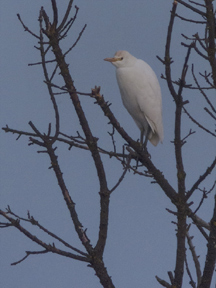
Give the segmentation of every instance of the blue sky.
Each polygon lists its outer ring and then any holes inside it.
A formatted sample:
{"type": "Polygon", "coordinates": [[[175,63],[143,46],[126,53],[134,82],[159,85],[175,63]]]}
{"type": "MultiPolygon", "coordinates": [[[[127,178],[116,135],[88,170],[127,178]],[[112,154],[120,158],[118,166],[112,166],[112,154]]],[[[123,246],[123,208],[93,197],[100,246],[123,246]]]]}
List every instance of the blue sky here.
{"type": "MultiPolygon", "coordinates": [[[[139,136],[139,131],[134,122],[123,106],[115,77],[115,68],[102,60],[113,55],[118,50],[127,50],[136,57],[144,60],[153,68],[159,79],[162,91],[164,128],[165,132],[164,143],[154,147],[149,145],[149,151],[155,164],[164,174],[173,187],[177,187],[173,141],[174,119],[174,105],[165,81],[159,78],[164,68],[155,55],[163,56],[171,5],[171,1],[100,1],[73,1],[80,9],[75,23],[67,38],[62,42],[62,48],[67,49],[74,43],[83,26],[87,23],[87,28],[78,44],[66,58],[78,91],[89,92],[96,85],[101,87],[101,92],[107,101],[112,103],[112,110],[125,130],[136,140],[139,136]]],[[[151,185],[149,178],[140,177],[130,172],[111,197],[109,232],[104,258],[107,269],[117,287],[159,287],[155,279],[155,275],[168,280],[167,271],[174,270],[176,244],[175,226],[170,222],[176,220],[164,208],[175,209],[156,183],[151,185]]],[[[54,113],[43,79],[42,69],[38,66],[29,67],[28,63],[40,61],[39,52],[32,47],[37,44],[36,40],[24,31],[15,14],[20,13],[23,21],[33,32],[38,33],[39,29],[37,21],[41,5],[50,15],[51,7],[50,1],[13,1],[9,0],[0,2],[1,34],[0,50],[1,54],[1,96],[0,119],[1,128],[6,125],[14,129],[32,131],[28,124],[30,120],[43,132],[47,131],[49,121],[54,123],[54,113]]],[[[16,142],[16,135],[6,134],[1,130],[0,170],[1,176],[1,209],[9,205],[14,212],[25,218],[27,210],[43,225],[75,246],[81,248],[52,170],[47,170],[51,163],[46,155],[37,153],[37,147],[28,145],[28,138],[22,137],[16,142]]],[[[83,263],[52,254],[30,257],[19,265],[10,267],[10,263],[17,261],[25,255],[25,251],[41,250],[13,228],[1,229],[0,264],[2,274],[0,282],[2,287],[15,288],[60,287],[101,287],[93,271],[83,263]]],[[[99,219],[99,189],[95,170],[89,153],[74,148],[68,152],[68,147],[61,144],[57,151],[65,180],[74,201],[81,220],[93,244],[97,239],[99,219]]],[[[184,162],[187,174],[186,182],[188,190],[211,162],[215,149],[214,138],[201,131],[183,115],[182,135],[186,135],[190,128],[197,130],[184,147],[184,162]]],[[[111,150],[112,143],[107,131],[111,132],[111,128],[99,107],[94,104],[92,99],[81,95],[81,101],[95,136],[100,138],[99,145],[111,150]]],[[[173,43],[171,52],[174,60],[173,69],[173,79],[179,79],[186,52],[180,44],[182,32],[190,36],[203,27],[177,21],[175,26],[173,43]]],[[[58,103],[61,115],[61,131],[75,136],[77,131],[81,131],[69,98],[64,96],[58,96],[58,103]]],[[[214,129],[212,121],[202,110],[203,101],[197,93],[185,91],[184,98],[190,100],[189,111],[212,130],[214,129]]],[[[118,162],[103,156],[110,189],[115,185],[122,173],[122,167],[118,162]]],[[[202,261],[206,253],[205,243],[200,234],[192,228],[191,233],[195,236],[194,243],[202,261]]],[[[213,194],[206,201],[198,215],[208,222],[212,216],[213,194]]],[[[198,57],[192,56],[196,71],[209,69],[198,57]]],[[[48,242],[53,241],[34,227],[28,226],[30,231],[48,242]]],[[[179,5],[178,13],[190,18],[195,15],[179,5]]],[[[202,187],[211,188],[215,176],[215,170],[202,187]]],[[[196,192],[193,198],[194,208],[200,202],[201,192],[196,192]]],[[[68,1],[64,0],[59,7],[60,18],[64,11],[68,1]]],[[[116,136],[117,146],[120,152],[123,141],[116,136]]],[[[212,98],[216,95],[212,92],[208,96],[212,98]]],[[[193,81],[190,75],[188,82],[193,81]]]]}

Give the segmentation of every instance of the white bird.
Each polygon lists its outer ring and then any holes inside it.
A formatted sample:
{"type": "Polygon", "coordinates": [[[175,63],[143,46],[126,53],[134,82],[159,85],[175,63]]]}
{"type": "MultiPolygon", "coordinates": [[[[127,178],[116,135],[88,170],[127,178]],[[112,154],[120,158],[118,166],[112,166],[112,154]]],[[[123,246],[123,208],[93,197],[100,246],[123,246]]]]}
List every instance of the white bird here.
{"type": "Polygon", "coordinates": [[[151,67],[144,61],[136,58],[126,51],[117,51],[113,58],[105,58],[104,60],[112,63],[116,68],[116,76],[121,95],[122,101],[125,107],[141,131],[140,141],[143,143],[143,137],[145,136],[144,148],[146,146],[148,139],[155,147],[159,141],[163,142],[163,130],[161,89],[157,78],[151,67]]]}

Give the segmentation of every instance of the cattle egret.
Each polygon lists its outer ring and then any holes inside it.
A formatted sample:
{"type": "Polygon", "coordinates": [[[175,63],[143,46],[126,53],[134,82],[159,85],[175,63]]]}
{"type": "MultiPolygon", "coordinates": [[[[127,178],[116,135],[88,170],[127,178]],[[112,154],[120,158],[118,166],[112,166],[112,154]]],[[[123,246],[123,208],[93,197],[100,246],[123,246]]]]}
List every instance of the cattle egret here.
{"type": "Polygon", "coordinates": [[[141,131],[140,141],[143,143],[143,137],[145,136],[144,148],[146,146],[148,139],[155,147],[159,141],[163,142],[162,104],[161,92],[158,80],[154,72],[150,66],[142,60],[136,58],[126,51],[117,51],[113,58],[105,58],[104,60],[112,63],[116,68],[116,76],[121,95],[122,101],[125,107],[141,131]]]}

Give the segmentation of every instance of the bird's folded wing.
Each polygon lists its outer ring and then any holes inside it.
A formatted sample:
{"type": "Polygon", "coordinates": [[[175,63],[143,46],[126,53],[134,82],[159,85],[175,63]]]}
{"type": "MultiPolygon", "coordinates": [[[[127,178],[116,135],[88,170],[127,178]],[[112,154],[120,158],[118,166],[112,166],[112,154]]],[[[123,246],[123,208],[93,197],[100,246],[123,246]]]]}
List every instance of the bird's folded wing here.
{"type": "Polygon", "coordinates": [[[140,95],[137,97],[137,101],[140,109],[144,115],[153,133],[157,133],[158,134],[161,141],[163,140],[163,136],[162,117],[162,109],[161,96],[160,87],[156,87],[152,88],[151,85],[145,85],[145,92],[141,94],[141,91],[139,91],[140,95]]]}

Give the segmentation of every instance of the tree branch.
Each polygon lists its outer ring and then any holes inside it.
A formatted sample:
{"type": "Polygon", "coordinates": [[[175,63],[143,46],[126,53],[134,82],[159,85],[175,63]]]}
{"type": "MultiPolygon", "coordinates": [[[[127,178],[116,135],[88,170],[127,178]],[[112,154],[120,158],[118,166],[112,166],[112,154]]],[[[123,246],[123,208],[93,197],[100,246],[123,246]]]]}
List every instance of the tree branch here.
{"type": "Polygon", "coordinates": [[[25,260],[25,258],[26,260],[28,256],[33,255],[38,255],[47,253],[50,251],[44,250],[42,251],[26,251],[26,256],[24,256],[21,260],[11,263],[11,265],[15,265],[19,264],[25,260]]]}
{"type": "MultiPolygon", "coordinates": [[[[55,128],[55,134],[53,140],[52,139],[53,143],[54,143],[59,134],[60,124],[60,120],[58,108],[54,95],[51,84],[51,80],[49,78],[47,69],[46,64],[45,54],[46,55],[44,48],[43,42],[42,23],[42,19],[43,19],[41,15],[43,13],[40,13],[39,21],[40,25],[40,49],[42,64],[45,80],[46,81],[48,90],[55,113],[55,117],[56,123],[55,128]]],[[[58,20],[57,10],[56,4],[54,0],[52,0],[52,4],[54,5],[53,10],[54,8],[54,22],[57,21],[59,21],[58,20]]],[[[56,22],[56,24],[57,26],[57,22],[56,22]]],[[[51,79],[53,77],[52,75],[51,79]]]]}
{"type": "MultiPolygon", "coordinates": [[[[57,31],[58,32],[60,33],[62,30],[63,28],[64,30],[65,23],[66,23],[70,13],[72,7],[73,1],[74,0],[70,0],[68,4],[68,6],[66,12],[62,21],[60,25],[58,26],[57,31]]],[[[76,13],[77,15],[78,8],[76,5],[76,13]]]]}
{"type": "Polygon", "coordinates": [[[78,235],[80,240],[86,249],[90,256],[91,255],[93,250],[92,246],[89,241],[85,241],[83,240],[87,237],[84,233],[82,228],[83,226],[79,220],[78,217],[75,207],[75,203],[72,200],[69,194],[68,190],[66,186],[63,178],[63,174],[61,171],[57,158],[58,158],[55,154],[55,149],[53,149],[52,144],[48,142],[49,143],[46,143],[47,152],[50,158],[52,164],[51,168],[52,167],[55,173],[58,183],[69,211],[74,224],[75,229],[78,235]]]}
{"type": "Polygon", "coordinates": [[[197,14],[201,15],[201,16],[205,17],[207,15],[205,13],[189,4],[184,1],[180,0],[174,0],[177,2],[181,4],[197,14]]]}
{"type": "Polygon", "coordinates": [[[192,256],[195,266],[197,277],[197,287],[200,283],[201,279],[201,269],[200,264],[198,258],[198,256],[196,254],[195,248],[192,242],[192,238],[194,237],[190,237],[189,232],[186,233],[187,240],[192,256]]]}
{"type": "Polygon", "coordinates": [[[90,262],[90,258],[89,260],[87,257],[85,257],[71,253],[72,252],[67,252],[57,248],[54,246],[46,243],[42,241],[34,235],[32,234],[22,226],[20,225],[20,221],[8,216],[7,213],[1,210],[0,211],[0,215],[1,215],[5,218],[15,227],[22,233],[27,237],[39,245],[46,249],[47,252],[51,252],[54,253],[71,258],[82,261],[86,262],[90,262]]]}
{"type": "Polygon", "coordinates": [[[55,27],[57,27],[58,21],[58,12],[56,2],[56,0],[51,0],[53,13],[53,24],[51,24],[55,27]]]}
{"type": "Polygon", "coordinates": [[[216,48],[215,44],[216,32],[215,26],[216,28],[216,22],[214,14],[213,0],[205,0],[206,12],[207,23],[206,28],[208,32],[208,46],[207,50],[210,64],[212,69],[212,78],[214,83],[215,89],[216,87],[216,48]]]}
{"type": "Polygon", "coordinates": [[[173,61],[170,55],[170,50],[171,44],[172,34],[176,12],[177,6],[177,2],[175,1],[174,0],[171,12],[169,25],[168,28],[166,43],[165,50],[164,64],[165,66],[165,72],[167,80],[168,87],[172,96],[175,101],[177,100],[177,94],[172,84],[171,71],[171,65],[173,61]]]}
{"type": "Polygon", "coordinates": [[[193,193],[198,187],[206,178],[213,170],[216,165],[216,156],[212,163],[209,167],[207,167],[206,171],[201,175],[200,176],[198,180],[196,181],[192,187],[188,192],[186,197],[187,201],[191,196],[193,193]]]}
{"type": "Polygon", "coordinates": [[[208,244],[207,249],[207,253],[205,265],[204,269],[203,274],[200,285],[197,287],[202,288],[210,288],[211,284],[211,281],[214,271],[216,259],[216,197],[215,195],[214,200],[215,200],[213,216],[210,223],[210,231],[208,244]]]}

